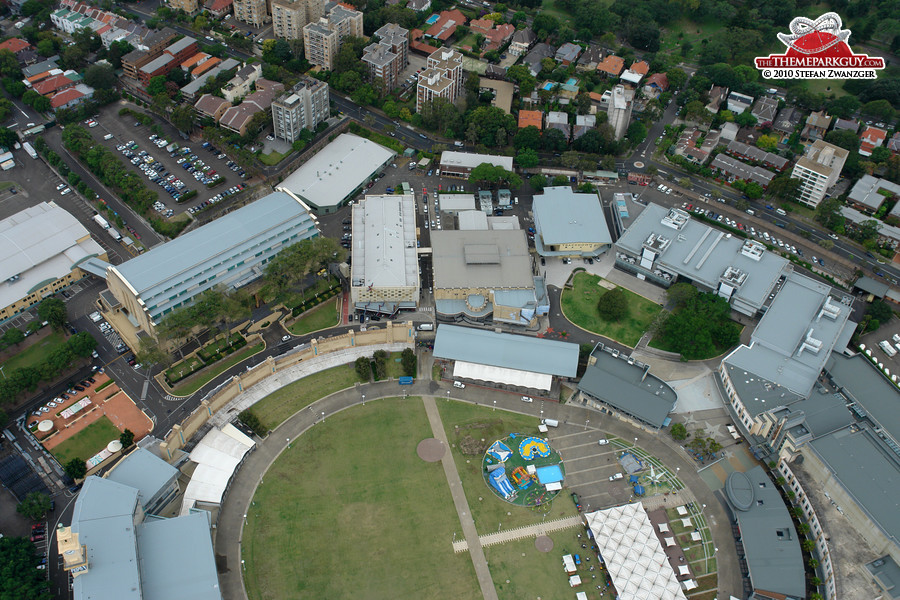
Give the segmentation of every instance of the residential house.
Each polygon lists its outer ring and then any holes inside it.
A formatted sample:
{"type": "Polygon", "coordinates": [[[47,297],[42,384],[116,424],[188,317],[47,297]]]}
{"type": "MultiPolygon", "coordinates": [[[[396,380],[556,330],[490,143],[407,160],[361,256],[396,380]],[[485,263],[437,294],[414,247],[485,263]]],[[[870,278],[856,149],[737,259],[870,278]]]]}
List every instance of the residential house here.
{"type": "Polygon", "coordinates": [[[436,22],[425,31],[425,36],[445,42],[449,40],[455,33],[458,25],[466,25],[467,20],[464,14],[456,8],[452,10],[444,11],[440,13],[436,22]]]}
{"type": "Polygon", "coordinates": [[[667,77],[664,73],[655,73],[646,79],[643,91],[645,95],[651,98],[657,98],[662,93],[668,90],[669,84],[667,77]]]}
{"type": "Polygon", "coordinates": [[[525,109],[519,111],[518,116],[518,127],[521,129],[530,126],[535,126],[538,130],[542,130],[543,126],[543,112],[538,110],[523,110],[525,109]]]}
{"type": "Polygon", "coordinates": [[[702,148],[702,142],[700,138],[703,137],[703,132],[696,127],[684,129],[674,147],[674,154],[682,157],[695,164],[701,165],[705,163],[709,156],[709,152],[705,152],[702,148]]]}
{"type": "MultiPolygon", "coordinates": [[[[753,97],[738,93],[733,91],[728,95],[727,106],[728,109],[736,114],[741,114],[750,108],[753,103],[753,97]]],[[[774,118],[774,111],[772,114],[774,118]]]]}
{"type": "Polygon", "coordinates": [[[407,0],[406,8],[413,10],[417,12],[422,12],[430,9],[431,5],[431,0],[407,0]]]}
{"type": "Polygon", "coordinates": [[[597,70],[601,73],[605,74],[608,77],[619,77],[624,69],[624,60],[620,57],[613,55],[607,55],[597,66],[597,70]]]}
{"type": "Polygon", "coordinates": [[[487,78],[497,80],[505,80],[507,71],[506,68],[499,65],[489,64],[485,70],[484,77],[487,78]]]}
{"type": "Polygon", "coordinates": [[[774,169],[779,172],[783,171],[789,162],[787,159],[771,152],[767,152],[755,146],[742,143],[738,141],[731,141],[727,146],[726,151],[731,155],[758,163],[774,169]]]}
{"type": "MultiPolygon", "coordinates": [[[[877,228],[878,234],[876,241],[880,245],[887,246],[896,250],[900,244],[900,228],[875,220],[877,228]]],[[[839,208],[841,214],[845,219],[845,229],[854,229],[869,221],[874,220],[871,215],[856,210],[846,206],[839,208]]]]}
{"type": "Polygon", "coordinates": [[[835,120],[833,129],[836,131],[844,130],[851,131],[855,134],[859,131],[860,125],[859,121],[839,118],[835,120]]]}
{"type": "Polygon", "coordinates": [[[199,116],[209,118],[217,123],[227,109],[231,107],[231,103],[226,100],[210,94],[203,94],[195,104],[194,107],[199,116]]]}
{"type": "Polygon", "coordinates": [[[541,61],[545,58],[553,58],[555,54],[555,49],[547,43],[537,43],[523,60],[523,64],[527,66],[532,76],[537,76],[542,69],[541,61]]]}
{"type": "Polygon", "coordinates": [[[571,127],[568,120],[568,113],[560,111],[551,111],[547,113],[547,129],[557,129],[564,133],[566,141],[569,140],[571,133],[571,127]]]}
{"type": "Polygon", "coordinates": [[[83,84],[79,84],[75,86],[65,89],[50,96],[51,108],[55,111],[72,108],[90,99],[93,94],[93,89],[83,84]]]}
{"type": "Polygon", "coordinates": [[[574,62],[576,62],[582,50],[581,46],[570,42],[567,42],[558,48],[553,58],[564,66],[568,66],[574,62]]]}
{"type": "Polygon", "coordinates": [[[13,53],[18,59],[20,54],[23,52],[32,49],[31,45],[26,41],[19,38],[11,38],[0,43],[0,50],[7,50],[13,53]]]}
{"type": "Polygon", "coordinates": [[[470,22],[469,27],[471,31],[485,36],[485,44],[483,48],[484,52],[498,50],[512,37],[516,30],[514,26],[506,23],[495,26],[495,21],[488,19],[478,19],[470,22]]]}
{"type": "Polygon", "coordinates": [[[32,86],[33,90],[42,96],[51,96],[58,92],[75,86],[76,82],[63,74],[58,74],[46,78],[32,86]]]}
{"type": "Polygon", "coordinates": [[[705,109],[715,115],[719,112],[722,101],[727,97],[729,91],[727,87],[712,85],[708,93],[710,100],[705,109]]]}
{"type": "Polygon", "coordinates": [[[196,40],[190,36],[185,36],[166,47],[160,55],[137,70],[138,80],[145,86],[149,84],[150,80],[154,77],[168,74],[172,69],[176,68],[183,62],[198,52],[199,47],[196,40]]]}
{"type": "Polygon", "coordinates": [[[862,133],[860,138],[861,142],[859,150],[859,154],[863,156],[871,156],[872,152],[875,148],[883,146],[887,138],[887,133],[885,130],[872,126],[868,126],[862,133]]]}
{"type": "Polygon", "coordinates": [[[900,152],[900,132],[893,135],[888,141],[887,146],[890,151],[894,154],[900,152]]]}
{"type": "Polygon", "coordinates": [[[778,132],[786,136],[792,135],[795,131],[802,119],[802,114],[798,109],[791,107],[785,107],[779,111],[777,116],[773,124],[773,130],[778,132]]]}
{"type": "Polygon", "coordinates": [[[801,133],[801,140],[815,141],[824,137],[832,121],[832,117],[828,116],[823,109],[822,111],[814,112],[807,118],[806,124],[801,133]]]}
{"type": "Polygon", "coordinates": [[[195,68],[208,61],[212,56],[203,52],[198,52],[180,64],[180,68],[190,74],[195,68]]]}
{"type": "Polygon", "coordinates": [[[866,174],[857,181],[850,191],[847,200],[852,207],[868,214],[875,214],[887,198],[893,197],[895,201],[900,198],[900,185],[866,174]]]}
{"type": "Polygon", "coordinates": [[[649,71],[649,65],[644,61],[635,61],[627,70],[622,73],[620,77],[622,81],[630,84],[636,88],[644,76],[646,76],[649,71]]]}
{"type": "Polygon", "coordinates": [[[246,134],[246,128],[257,113],[270,110],[273,101],[277,95],[284,91],[284,85],[279,82],[274,82],[261,78],[256,81],[256,91],[244,98],[240,105],[227,108],[218,122],[224,128],[242,135],[246,134]]]}
{"type": "Polygon", "coordinates": [[[222,19],[229,14],[231,14],[233,9],[233,0],[208,0],[204,5],[204,9],[209,12],[211,16],[217,19],[222,19]]]}
{"type": "Polygon", "coordinates": [[[739,127],[736,123],[732,122],[727,122],[722,124],[720,131],[720,138],[723,142],[727,142],[734,141],[739,131],[739,127]]]}
{"type": "Polygon", "coordinates": [[[572,129],[572,137],[573,141],[581,137],[596,126],[596,116],[588,114],[589,115],[576,115],[576,122],[572,129]]]}
{"type": "Polygon", "coordinates": [[[529,28],[525,28],[525,29],[517,31],[512,36],[510,45],[508,49],[509,53],[515,56],[521,56],[529,52],[529,51],[536,41],[536,34],[529,28]]]}
{"type": "Polygon", "coordinates": [[[262,66],[258,63],[253,63],[243,67],[236,72],[234,76],[221,90],[224,98],[230,103],[234,103],[250,93],[252,86],[261,76],[262,72],[262,66]]]}
{"type": "Polygon", "coordinates": [[[759,124],[774,122],[778,106],[778,101],[769,97],[760,97],[753,106],[751,113],[757,120],[759,124]]]}
{"type": "Polygon", "coordinates": [[[603,52],[600,46],[591,44],[587,49],[586,48],[577,61],[576,66],[576,71],[594,71],[602,60],[603,58],[603,52]]]}

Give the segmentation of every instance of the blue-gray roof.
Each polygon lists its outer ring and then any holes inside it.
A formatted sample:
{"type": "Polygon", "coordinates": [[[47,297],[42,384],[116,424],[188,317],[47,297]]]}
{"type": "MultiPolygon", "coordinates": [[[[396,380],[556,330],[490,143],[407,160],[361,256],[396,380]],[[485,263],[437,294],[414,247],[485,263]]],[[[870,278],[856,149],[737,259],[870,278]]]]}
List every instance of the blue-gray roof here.
{"type": "Polygon", "coordinates": [[[596,361],[593,365],[589,365],[578,385],[578,389],[626,414],[630,415],[656,428],[661,428],[669,413],[674,410],[677,400],[677,393],[665,382],[650,374],[644,377],[644,367],[628,363],[625,356],[614,357],[609,353],[601,350],[593,353],[596,361]]]}
{"type": "Polygon", "coordinates": [[[776,486],[759,465],[744,473],[734,472],[729,475],[725,487],[726,496],[739,523],[741,538],[753,588],[800,599],[806,598],[805,571],[800,544],[800,537],[794,528],[793,521],[776,486]]]}
{"type": "Polygon", "coordinates": [[[851,358],[840,354],[834,354],[827,367],[827,372],[835,384],[853,401],[860,405],[877,426],[884,429],[896,440],[900,440],[900,391],[890,382],[861,354],[851,358]]]}
{"type": "Polygon", "coordinates": [[[118,463],[112,471],[105,477],[109,480],[138,489],[138,499],[142,506],[146,507],[147,503],[157,495],[159,491],[171,484],[172,480],[178,476],[179,470],[143,448],[139,448],[118,463]]]}
{"type": "Polygon", "coordinates": [[[479,364],[564,377],[575,377],[580,347],[576,344],[527,336],[516,335],[458,326],[441,324],[437,329],[434,350],[434,357],[449,360],[456,360],[479,364]]]}
{"type": "Polygon", "coordinates": [[[543,194],[535,196],[533,202],[534,222],[544,246],[574,243],[611,244],[612,240],[598,194],[591,193],[575,193],[569,186],[545,187],[543,194]]]}
{"type": "Polygon", "coordinates": [[[290,244],[319,235],[315,223],[302,204],[286,193],[275,192],[247,206],[241,208],[113,268],[130,284],[145,303],[149,312],[154,319],[178,304],[187,304],[192,298],[217,285],[228,285],[243,278],[282,248],[281,243],[290,244]]]}

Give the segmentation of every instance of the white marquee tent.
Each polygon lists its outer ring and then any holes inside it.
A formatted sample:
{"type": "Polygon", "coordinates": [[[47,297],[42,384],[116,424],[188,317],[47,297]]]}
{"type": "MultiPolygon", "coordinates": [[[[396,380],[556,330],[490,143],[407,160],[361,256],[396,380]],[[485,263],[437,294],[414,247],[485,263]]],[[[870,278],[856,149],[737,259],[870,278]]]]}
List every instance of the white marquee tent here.
{"type": "Polygon", "coordinates": [[[550,391],[552,384],[552,375],[474,363],[457,360],[454,364],[453,377],[458,378],[506,384],[529,388],[550,391]]]}
{"type": "Polygon", "coordinates": [[[587,521],[619,595],[620,600],[687,600],[644,508],[639,502],[593,512],[586,515],[587,521]]]}
{"type": "Polygon", "coordinates": [[[229,423],[219,429],[213,429],[207,433],[190,454],[190,458],[197,466],[186,488],[180,514],[188,514],[197,503],[219,504],[236,468],[242,461],[246,453],[255,445],[254,441],[229,423]]]}

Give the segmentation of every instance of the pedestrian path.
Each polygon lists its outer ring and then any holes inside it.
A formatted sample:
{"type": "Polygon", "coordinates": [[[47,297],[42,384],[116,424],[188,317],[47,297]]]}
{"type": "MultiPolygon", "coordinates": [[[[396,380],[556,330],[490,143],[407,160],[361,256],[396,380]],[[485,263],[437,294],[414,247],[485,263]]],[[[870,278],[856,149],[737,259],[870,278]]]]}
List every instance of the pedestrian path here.
{"type": "Polygon", "coordinates": [[[647,511],[663,508],[675,507],[697,501],[695,497],[690,490],[685,488],[668,494],[659,494],[641,499],[641,503],[647,511]]]}
{"type": "Polygon", "coordinates": [[[468,504],[461,481],[440,416],[433,396],[424,396],[423,401],[433,436],[442,442],[447,450],[441,460],[444,471],[459,518],[478,581],[485,600],[498,600],[498,597],[468,504]]]}
{"type": "MultiPolygon", "coordinates": [[[[485,547],[526,538],[532,538],[555,531],[581,526],[583,522],[580,515],[576,515],[538,524],[526,526],[481,536],[479,540],[481,547],[485,547]]],[[[460,540],[453,543],[453,550],[457,553],[468,551],[468,540],[460,540]]]]}

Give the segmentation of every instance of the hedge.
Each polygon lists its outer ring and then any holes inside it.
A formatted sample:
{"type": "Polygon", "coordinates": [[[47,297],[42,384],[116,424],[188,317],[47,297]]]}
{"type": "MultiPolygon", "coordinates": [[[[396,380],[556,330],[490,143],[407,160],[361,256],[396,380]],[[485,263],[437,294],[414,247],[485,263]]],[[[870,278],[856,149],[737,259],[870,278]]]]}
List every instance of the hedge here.
{"type": "Polygon", "coordinates": [[[179,197],[177,201],[179,203],[184,202],[196,196],[197,196],[197,189],[190,189],[179,197]]]}

